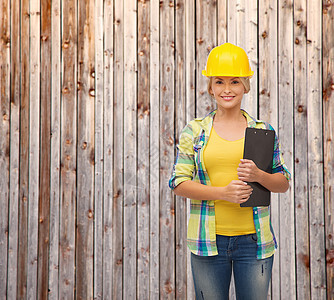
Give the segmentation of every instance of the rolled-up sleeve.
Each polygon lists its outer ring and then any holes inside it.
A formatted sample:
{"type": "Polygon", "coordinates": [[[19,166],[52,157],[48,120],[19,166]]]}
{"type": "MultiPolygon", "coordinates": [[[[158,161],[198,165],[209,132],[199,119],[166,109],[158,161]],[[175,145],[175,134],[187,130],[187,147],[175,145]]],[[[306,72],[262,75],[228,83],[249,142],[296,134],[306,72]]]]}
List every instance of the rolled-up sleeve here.
{"type": "MultiPolygon", "coordinates": [[[[286,178],[287,180],[291,180],[291,175],[286,165],[285,166],[285,162],[281,152],[279,140],[275,131],[275,140],[274,149],[273,164],[272,173],[279,173],[283,174],[286,178]]],[[[270,128],[273,130],[274,130],[272,127],[270,128]]]]}
{"type": "Polygon", "coordinates": [[[181,183],[188,180],[192,180],[194,175],[195,165],[193,143],[193,137],[191,124],[188,124],[182,131],[180,136],[179,143],[177,146],[177,150],[175,162],[172,170],[172,174],[169,183],[169,187],[173,190],[181,183]]]}

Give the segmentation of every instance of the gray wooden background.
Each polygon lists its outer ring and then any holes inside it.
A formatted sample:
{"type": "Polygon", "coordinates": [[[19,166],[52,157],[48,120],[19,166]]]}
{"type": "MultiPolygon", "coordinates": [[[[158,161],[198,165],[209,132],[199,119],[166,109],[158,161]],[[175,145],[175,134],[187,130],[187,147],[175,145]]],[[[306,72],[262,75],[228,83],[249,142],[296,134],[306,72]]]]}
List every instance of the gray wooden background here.
{"type": "Polygon", "coordinates": [[[334,29],[334,0],[294,1],[262,0],[255,1],[239,0],[150,0],[0,0],[0,88],[1,92],[0,157],[0,299],[194,299],[188,251],[185,244],[188,209],[188,200],[173,196],[167,186],[179,134],[184,125],[195,116],[203,116],[215,106],[206,92],[206,79],[201,75],[210,49],[228,40],[246,49],[255,74],[251,81],[251,93],[245,97],[243,106],[253,115],[270,122],[278,131],[286,162],[293,176],[290,189],[285,195],[274,195],[272,202],[273,225],[279,242],[279,249],[276,255],[270,292],[270,299],[334,299],[334,29]]]}

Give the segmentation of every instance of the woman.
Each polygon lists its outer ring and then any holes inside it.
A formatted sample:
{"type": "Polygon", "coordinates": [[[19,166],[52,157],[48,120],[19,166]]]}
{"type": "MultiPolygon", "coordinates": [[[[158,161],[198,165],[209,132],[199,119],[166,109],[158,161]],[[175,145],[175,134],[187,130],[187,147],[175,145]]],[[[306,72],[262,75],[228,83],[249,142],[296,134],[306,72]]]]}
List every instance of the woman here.
{"type": "Polygon", "coordinates": [[[243,159],[245,128],[252,127],[274,130],[270,124],[255,119],[241,108],[242,96],[250,90],[249,78],[255,73],[250,69],[248,58],[243,49],[229,43],[226,43],[213,49],[209,54],[206,67],[201,73],[209,78],[208,91],[217,102],[217,109],[204,118],[193,119],[182,131],[178,147],[177,155],[169,185],[176,195],[192,198],[187,241],[191,253],[191,261],[195,290],[197,299],[228,299],[231,276],[233,270],[237,299],[267,299],[274,255],[277,245],[271,225],[269,207],[239,207],[248,200],[253,190],[246,182],[257,182],[272,192],[281,193],[288,191],[290,175],[284,163],[276,134],[272,172],[271,174],[261,171],[252,160],[243,159]]]}

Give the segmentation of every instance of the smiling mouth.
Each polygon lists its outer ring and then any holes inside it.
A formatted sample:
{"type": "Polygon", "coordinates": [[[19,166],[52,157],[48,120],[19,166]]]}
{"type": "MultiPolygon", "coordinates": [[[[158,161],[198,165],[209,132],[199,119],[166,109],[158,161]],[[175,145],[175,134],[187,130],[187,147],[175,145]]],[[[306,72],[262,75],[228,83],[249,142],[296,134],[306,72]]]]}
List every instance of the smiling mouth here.
{"type": "Polygon", "coordinates": [[[231,100],[235,97],[233,96],[222,96],[223,99],[227,101],[231,100]]]}

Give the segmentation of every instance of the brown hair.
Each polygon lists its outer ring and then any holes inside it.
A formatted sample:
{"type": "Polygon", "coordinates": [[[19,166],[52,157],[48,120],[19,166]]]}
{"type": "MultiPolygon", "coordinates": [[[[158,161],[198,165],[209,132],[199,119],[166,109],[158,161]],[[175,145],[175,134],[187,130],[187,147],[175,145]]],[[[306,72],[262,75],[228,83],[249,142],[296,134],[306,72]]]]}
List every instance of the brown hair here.
{"type": "MultiPolygon", "coordinates": [[[[248,93],[250,90],[250,78],[248,77],[238,77],[244,86],[245,90],[245,93],[248,93]]],[[[207,86],[207,90],[210,95],[213,96],[211,92],[212,85],[212,81],[213,77],[209,77],[208,85],[207,86]]]]}

